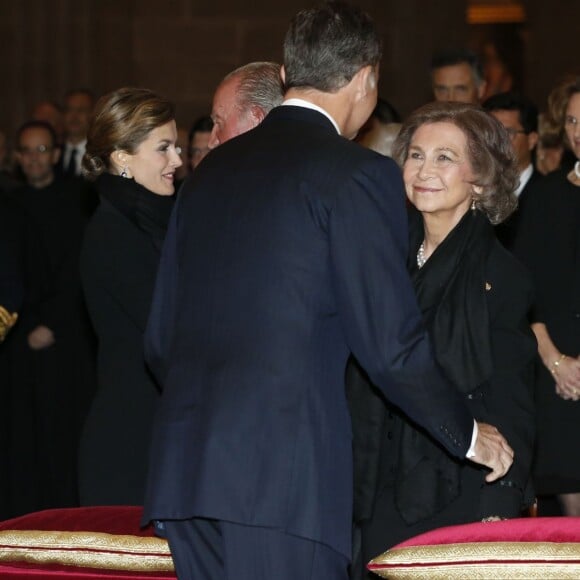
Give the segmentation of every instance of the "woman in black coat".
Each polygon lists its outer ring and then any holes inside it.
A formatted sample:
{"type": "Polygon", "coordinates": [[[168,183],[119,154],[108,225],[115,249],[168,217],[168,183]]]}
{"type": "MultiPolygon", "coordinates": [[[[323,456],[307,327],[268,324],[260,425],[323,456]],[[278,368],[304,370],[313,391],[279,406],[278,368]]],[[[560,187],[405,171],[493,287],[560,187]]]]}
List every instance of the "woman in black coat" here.
{"type": "Polygon", "coordinates": [[[402,166],[408,199],[417,211],[412,212],[409,269],[439,365],[466,401],[476,419],[496,426],[514,449],[515,461],[506,475],[495,483],[486,483],[487,470],[467,460],[458,461],[448,455],[432,438],[395,408],[368,396],[371,389],[361,368],[350,366],[347,376],[355,437],[355,517],[362,532],[362,563],[409,537],[440,526],[519,516],[527,500],[534,431],[532,381],[532,363],[536,344],[525,318],[532,298],[531,283],[525,270],[496,240],[492,225],[508,216],[516,205],[513,193],[518,179],[509,138],[497,121],[476,107],[458,103],[433,103],[418,110],[406,121],[395,144],[394,155],[402,166]]]}
{"type": "Polygon", "coordinates": [[[81,273],[89,313],[98,338],[98,388],[85,426],[79,454],[80,497],[82,505],[142,504],[147,466],[150,426],[159,395],[157,386],[145,366],[143,352],[143,337],[148,315],[160,252],[173,203],[175,169],[182,164],[175,144],[177,136],[173,105],[148,90],[126,88],[114,92],[102,98],[97,105],[88,135],[87,152],[83,160],[84,175],[95,179],[101,202],[87,229],[81,256],[81,273]]]}

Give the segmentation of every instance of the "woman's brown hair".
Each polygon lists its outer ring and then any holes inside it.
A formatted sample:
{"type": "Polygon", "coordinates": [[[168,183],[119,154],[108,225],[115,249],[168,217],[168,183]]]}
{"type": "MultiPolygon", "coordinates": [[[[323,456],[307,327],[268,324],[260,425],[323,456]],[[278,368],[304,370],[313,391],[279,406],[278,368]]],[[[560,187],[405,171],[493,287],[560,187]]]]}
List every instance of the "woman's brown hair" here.
{"type": "Polygon", "coordinates": [[[82,165],[83,174],[90,179],[94,179],[105,171],[112,172],[111,155],[114,151],[121,150],[134,154],[140,145],[147,137],[152,130],[173,120],[175,116],[173,105],[168,101],[160,97],[148,89],[136,88],[121,88],[100,98],[96,105],[90,125],[87,138],[86,153],[83,158],[82,165]]]}

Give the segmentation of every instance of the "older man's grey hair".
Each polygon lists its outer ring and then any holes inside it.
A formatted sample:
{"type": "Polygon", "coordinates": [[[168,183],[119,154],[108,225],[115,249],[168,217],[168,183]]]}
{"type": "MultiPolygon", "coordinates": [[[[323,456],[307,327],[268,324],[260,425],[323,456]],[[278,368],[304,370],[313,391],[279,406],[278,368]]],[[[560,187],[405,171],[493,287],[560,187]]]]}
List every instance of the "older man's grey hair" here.
{"type": "Polygon", "coordinates": [[[254,106],[260,107],[265,114],[275,107],[282,103],[284,91],[280,73],[281,64],[272,62],[252,62],[236,69],[227,75],[224,79],[224,81],[228,80],[234,77],[239,77],[239,85],[237,89],[237,99],[238,105],[242,110],[246,110],[254,106]]]}

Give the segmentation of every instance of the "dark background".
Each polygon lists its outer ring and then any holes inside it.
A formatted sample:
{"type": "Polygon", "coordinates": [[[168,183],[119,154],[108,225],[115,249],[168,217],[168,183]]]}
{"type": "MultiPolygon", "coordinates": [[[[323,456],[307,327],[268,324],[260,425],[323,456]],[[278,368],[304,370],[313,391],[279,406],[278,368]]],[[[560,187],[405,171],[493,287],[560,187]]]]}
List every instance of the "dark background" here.
{"type": "MultiPolygon", "coordinates": [[[[65,90],[74,87],[90,87],[97,95],[125,85],[144,86],[153,89],[176,103],[178,124],[188,127],[195,117],[209,112],[212,94],[219,80],[232,69],[253,60],[280,60],[284,33],[291,17],[296,11],[314,3],[304,0],[0,0],[0,35],[2,42],[0,61],[1,96],[0,127],[10,133],[27,118],[33,104],[44,99],[61,100],[65,90]]],[[[450,45],[464,45],[479,48],[499,31],[508,49],[517,83],[543,110],[549,89],[566,73],[579,69],[580,0],[354,0],[372,15],[384,37],[384,56],[381,69],[380,94],[392,102],[404,115],[430,99],[428,65],[433,50],[450,45]],[[472,24],[474,13],[480,22],[492,19],[492,23],[472,24]]]]}

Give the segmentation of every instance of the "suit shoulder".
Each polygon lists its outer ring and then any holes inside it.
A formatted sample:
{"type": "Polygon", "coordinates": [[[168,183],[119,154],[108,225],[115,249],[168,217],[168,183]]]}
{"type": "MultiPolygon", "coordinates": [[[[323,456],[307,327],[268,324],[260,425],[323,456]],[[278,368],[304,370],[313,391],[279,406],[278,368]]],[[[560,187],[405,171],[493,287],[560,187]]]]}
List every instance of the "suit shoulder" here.
{"type": "Polygon", "coordinates": [[[335,149],[329,148],[328,153],[335,163],[339,172],[343,171],[355,176],[359,172],[369,175],[373,175],[382,180],[394,177],[399,177],[401,173],[399,168],[392,158],[388,157],[362,146],[355,142],[340,137],[335,140],[335,149]]]}

